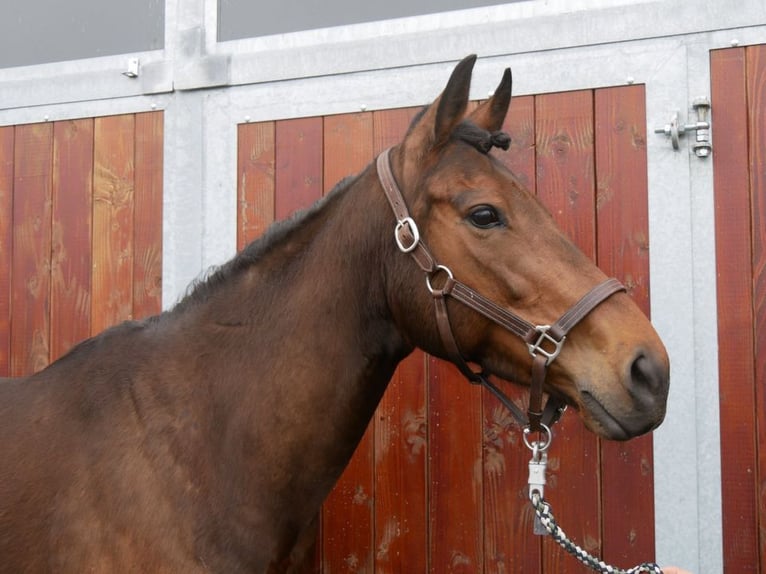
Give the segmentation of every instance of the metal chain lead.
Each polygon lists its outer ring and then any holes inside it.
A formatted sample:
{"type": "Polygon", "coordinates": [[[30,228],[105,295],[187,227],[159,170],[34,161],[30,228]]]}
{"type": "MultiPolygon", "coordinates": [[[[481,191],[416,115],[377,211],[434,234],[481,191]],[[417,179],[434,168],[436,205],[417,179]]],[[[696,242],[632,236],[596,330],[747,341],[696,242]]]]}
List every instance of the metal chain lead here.
{"type": "Polygon", "coordinates": [[[536,514],[540,522],[554,540],[565,550],[585,565],[595,571],[606,574],[638,574],[642,573],[657,574],[662,574],[661,568],[655,563],[643,563],[626,570],[609,565],[592,555],[569,539],[565,533],[557,523],[549,505],[538,492],[532,492],[530,498],[536,514]]]}

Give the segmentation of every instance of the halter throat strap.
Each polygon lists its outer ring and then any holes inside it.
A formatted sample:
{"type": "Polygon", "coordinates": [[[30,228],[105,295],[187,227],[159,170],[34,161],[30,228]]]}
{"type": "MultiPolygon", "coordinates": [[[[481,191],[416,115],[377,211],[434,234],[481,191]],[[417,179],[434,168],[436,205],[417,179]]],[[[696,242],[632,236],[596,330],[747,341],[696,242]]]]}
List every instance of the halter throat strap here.
{"type": "Polygon", "coordinates": [[[420,237],[419,229],[409,213],[401,191],[393,174],[390,161],[390,147],[377,157],[377,169],[380,182],[397,221],[394,232],[395,241],[402,252],[410,255],[426,276],[426,284],[434,299],[436,321],[442,342],[450,359],[471,383],[482,385],[500,400],[521,426],[535,432],[548,428],[558,420],[566,406],[565,402],[552,395],[543,409],[543,389],[548,367],[560,353],[569,331],[602,302],[617,292],[625,291],[625,287],[616,279],[608,279],[594,287],[568,310],[553,325],[535,325],[492,301],[456,279],[449,268],[438,263],[420,237]],[[488,379],[487,373],[471,369],[460,351],[451,328],[446,300],[449,296],[455,299],[524,340],[533,359],[528,410],[526,414],[488,379]]]}

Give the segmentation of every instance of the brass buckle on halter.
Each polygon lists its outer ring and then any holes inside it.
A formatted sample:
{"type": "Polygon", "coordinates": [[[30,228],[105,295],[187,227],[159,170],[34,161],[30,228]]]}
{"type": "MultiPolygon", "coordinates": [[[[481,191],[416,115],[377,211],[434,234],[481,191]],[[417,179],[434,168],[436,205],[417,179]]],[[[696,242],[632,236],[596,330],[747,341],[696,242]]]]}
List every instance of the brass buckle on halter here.
{"type": "Polygon", "coordinates": [[[546,361],[545,365],[547,366],[559,355],[567,336],[563,336],[559,341],[547,333],[551,329],[551,325],[537,325],[534,330],[539,334],[534,343],[527,343],[529,352],[532,357],[536,357],[538,353],[546,357],[546,361]],[[545,344],[553,345],[553,350],[548,350],[542,346],[545,344]]]}
{"type": "Polygon", "coordinates": [[[417,246],[420,240],[419,228],[411,217],[406,217],[403,219],[398,221],[395,228],[394,234],[397,245],[401,252],[406,253],[412,252],[417,246]],[[407,227],[412,237],[412,241],[409,245],[405,245],[400,236],[401,232],[405,230],[405,226],[407,227]]]}

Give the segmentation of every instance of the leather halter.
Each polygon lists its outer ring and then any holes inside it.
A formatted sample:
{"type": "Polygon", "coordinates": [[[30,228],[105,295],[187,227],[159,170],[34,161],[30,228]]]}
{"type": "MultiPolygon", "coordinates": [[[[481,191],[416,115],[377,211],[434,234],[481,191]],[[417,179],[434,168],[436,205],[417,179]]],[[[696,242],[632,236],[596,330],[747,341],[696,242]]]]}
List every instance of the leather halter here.
{"type": "Polygon", "coordinates": [[[394,233],[396,243],[403,253],[409,253],[426,276],[427,287],[434,297],[437,324],[442,342],[451,360],[471,383],[482,385],[495,395],[527,432],[550,431],[549,427],[558,420],[566,407],[565,401],[551,395],[543,410],[543,389],[547,368],[560,352],[570,330],[604,300],[625,288],[617,279],[611,278],[597,285],[569,309],[552,325],[535,325],[493,302],[454,278],[450,269],[443,265],[438,264],[420,237],[419,229],[409,213],[401,191],[392,172],[390,161],[390,147],[377,157],[377,169],[380,182],[397,220],[394,233]],[[485,371],[476,372],[470,368],[459,349],[450,325],[446,300],[450,296],[524,340],[533,359],[529,405],[526,414],[489,380],[485,371]],[[439,288],[434,286],[435,279],[441,275],[439,288]]]}

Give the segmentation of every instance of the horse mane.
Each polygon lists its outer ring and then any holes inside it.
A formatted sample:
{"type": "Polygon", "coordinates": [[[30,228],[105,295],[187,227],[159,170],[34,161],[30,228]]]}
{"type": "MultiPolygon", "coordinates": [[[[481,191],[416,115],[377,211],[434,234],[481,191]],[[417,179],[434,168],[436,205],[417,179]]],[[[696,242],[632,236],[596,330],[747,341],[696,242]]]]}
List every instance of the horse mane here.
{"type": "Polygon", "coordinates": [[[204,302],[224,284],[253,266],[279,245],[289,240],[299,230],[308,226],[322,215],[328,205],[334,203],[358,179],[359,175],[346,177],[336,184],[331,191],[309,207],[296,212],[286,219],[273,222],[262,236],[249,243],[231,259],[222,265],[210,268],[190,284],[181,300],[174,306],[173,311],[182,311],[193,305],[204,302]]]}

